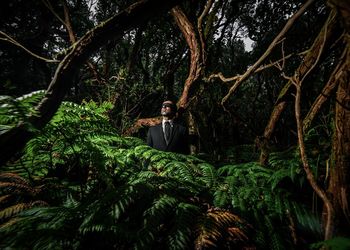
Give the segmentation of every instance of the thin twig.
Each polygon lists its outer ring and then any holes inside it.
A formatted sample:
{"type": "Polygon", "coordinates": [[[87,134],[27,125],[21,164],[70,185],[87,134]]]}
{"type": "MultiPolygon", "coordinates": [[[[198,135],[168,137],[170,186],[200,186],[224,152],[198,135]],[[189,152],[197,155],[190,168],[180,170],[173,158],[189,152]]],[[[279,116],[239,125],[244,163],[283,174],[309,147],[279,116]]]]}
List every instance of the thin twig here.
{"type": "Polygon", "coordinates": [[[52,13],[65,27],[66,25],[65,21],[55,12],[55,11],[49,0],[42,0],[43,3],[52,13]]]}
{"type": "MultiPolygon", "coordinates": [[[[244,75],[238,75],[231,77],[226,78],[226,77],[223,76],[222,72],[218,72],[220,73],[212,74],[207,78],[206,77],[206,81],[209,81],[215,78],[219,78],[222,82],[227,82],[236,81],[240,79],[244,75]]],[[[293,56],[295,54],[289,54],[289,55],[282,57],[284,58],[279,59],[276,61],[269,64],[263,65],[261,66],[253,72],[251,73],[257,73],[271,67],[276,67],[279,69],[280,69],[279,62],[284,61],[289,58],[293,56]]],[[[303,52],[299,53],[297,54],[299,55],[305,53],[303,52]]]]}
{"type": "Polygon", "coordinates": [[[44,61],[50,63],[59,63],[60,61],[52,59],[48,59],[38,55],[28,49],[18,42],[13,38],[5,33],[1,31],[0,30],[0,34],[4,36],[6,38],[0,37],[0,40],[2,40],[10,43],[22,49],[28,53],[32,56],[36,58],[44,61]]]}

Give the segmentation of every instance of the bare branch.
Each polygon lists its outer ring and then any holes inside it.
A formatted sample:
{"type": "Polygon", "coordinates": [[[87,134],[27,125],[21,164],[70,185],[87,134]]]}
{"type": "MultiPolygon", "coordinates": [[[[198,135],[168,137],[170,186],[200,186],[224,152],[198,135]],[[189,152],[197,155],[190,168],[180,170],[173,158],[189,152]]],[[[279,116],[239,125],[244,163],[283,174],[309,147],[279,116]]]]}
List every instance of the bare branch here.
{"type": "Polygon", "coordinates": [[[42,0],[43,3],[52,13],[65,27],[66,25],[65,21],[55,12],[55,11],[49,0],[42,0]]]}
{"type": "Polygon", "coordinates": [[[324,28],[323,41],[322,41],[318,52],[319,52],[315,61],[313,64],[304,75],[302,79],[301,80],[302,83],[311,71],[312,71],[319,61],[322,54],[323,50],[324,49],[327,38],[327,30],[329,25],[331,21],[331,20],[335,18],[335,15],[329,15],[325,25],[324,24],[324,28]]]}
{"type": "Polygon", "coordinates": [[[76,36],[73,30],[69,13],[69,10],[67,4],[65,0],[61,0],[62,6],[63,4],[64,14],[64,24],[66,28],[69,35],[70,40],[73,45],[76,41],[76,36]]]}
{"type": "MultiPolygon", "coordinates": [[[[284,67],[279,66],[279,62],[283,62],[287,59],[294,55],[295,54],[290,54],[274,62],[272,62],[269,64],[260,66],[260,67],[253,72],[251,73],[257,73],[271,67],[276,67],[280,69],[280,70],[284,67]]],[[[238,75],[231,77],[228,78],[224,77],[222,73],[221,72],[214,74],[212,74],[206,79],[204,80],[209,81],[215,78],[218,78],[223,82],[239,81],[241,77],[243,77],[242,75],[238,75]]],[[[306,52],[300,52],[302,53],[298,53],[298,55],[305,53],[306,52]]],[[[283,64],[284,66],[284,63],[283,64]]]]}
{"type": "Polygon", "coordinates": [[[32,56],[36,58],[44,61],[50,63],[59,63],[60,61],[52,59],[48,59],[40,56],[36,54],[28,49],[11,37],[5,33],[1,31],[0,30],[0,34],[5,37],[0,37],[0,40],[2,40],[10,43],[22,49],[32,56]]]}
{"type": "MultiPolygon", "coordinates": [[[[77,38],[73,29],[69,12],[69,9],[66,0],[60,0],[63,6],[64,16],[64,20],[60,17],[54,9],[49,0],[42,0],[43,3],[53,14],[65,27],[69,36],[70,43],[73,45],[77,40],[77,38]]],[[[101,78],[99,73],[96,68],[96,67],[92,62],[88,61],[86,63],[88,67],[92,73],[98,83],[102,85],[105,81],[106,80],[101,78]]]]}
{"type": "Polygon", "coordinates": [[[228,99],[235,91],[240,85],[246,79],[251,76],[251,75],[259,66],[266,58],[280,41],[281,39],[292,26],[297,19],[304,13],[308,6],[309,6],[316,0],[308,0],[288,21],[284,27],[281,31],[275,38],[269,46],[263,55],[257,60],[255,64],[248,69],[239,80],[235,82],[235,83],[230,89],[226,96],[222,99],[221,104],[224,106],[225,103],[228,99]]]}
{"type": "Polygon", "coordinates": [[[198,19],[198,25],[197,23],[198,30],[202,31],[202,26],[204,17],[208,14],[210,9],[211,9],[213,2],[213,0],[208,0],[206,4],[205,8],[202,13],[198,19]]]}
{"type": "MultiPolygon", "coordinates": [[[[334,44],[334,40],[339,40],[338,24],[337,19],[333,18],[328,18],[320,32],[310,48],[306,51],[306,55],[304,56],[303,60],[299,66],[295,71],[294,75],[297,75],[299,79],[304,76],[315,63],[319,54],[321,47],[327,46],[327,49],[331,48],[334,44]],[[326,32],[326,45],[324,45],[324,35],[326,32]]],[[[268,146],[271,137],[273,133],[278,120],[281,114],[287,105],[287,98],[284,98],[288,95],[292,95],[291,85],[292,86],[292,81],[288,81],[285,85],[280,92],[275,105],[271,113],[269,121],[265,128],[264,133],[262,137],[265,143],[261,145],[268,145],[261,147],[260,162],[262,164],[266,164],[268,157],[268,146]]],[[[337,15],[334,9],[329,15],[329,17],[337,15]]],[[[290,79],[283,74],[282,74],[285,78],[290,79]]]]}
{"type": "Polygon", "coordinates": [[[132,127],[128,128],[123,134],[127,136],[129,136],[133,134],[138,131],[141,127],[145,127],[154,126],[162,122],[162,117],[155,117],[153,118],[143,118],[139,119],[134,123],[132,127]]]}
{"type": "Polygon", "coordinates": [[[317,64],[321,56],[326,41],[326,37],[328,25],[333,18],[335,18],[335,15],[330,15],[324,27],[324,36],[319,49],[316,60],[315,59],[313,63],[305,73],[301,80],[299,75],[295,74],[291,77],[285,77],[296,87],[295,102],[295,114],[297,126],[298,141],[300,152],[301,158],[306,176],[311,186],[315,192],[320,198],[323,202],[326,210],[325,233],[325,240],[331,239],[333,234],[333,230],[334,224],[333,220],[335,215],[333,206],[325,191],[318,185],[311,169],[310,168],[307,157],[305,147],[303,135],[303,125],[301,117],[301,110],[300,106],[301,98],[301,88],[302,84],[306,77],[312,70],[317,64]]]}
{"type": "Polygon", "coordinates": [[[204,62],[206,61],[205,44],[205,40],[202,27],[203,23],[203,21],[204,17],[208,14],[213,4],[213,0],[208,0],[206,5],[202,13],[198,19],[197,23],[197,27],[200,41],[201,42],[202,56],[202,61],[204,62]]]}

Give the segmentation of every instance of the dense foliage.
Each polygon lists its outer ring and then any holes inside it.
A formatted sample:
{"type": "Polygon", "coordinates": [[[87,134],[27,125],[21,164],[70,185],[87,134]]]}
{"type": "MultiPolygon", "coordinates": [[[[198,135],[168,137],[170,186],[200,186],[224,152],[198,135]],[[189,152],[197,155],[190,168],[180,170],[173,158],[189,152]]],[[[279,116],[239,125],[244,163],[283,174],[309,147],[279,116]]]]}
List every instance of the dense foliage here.
{"type": "MultiPolygon", "coordinates": [[[[271,158],[271,166],[274,170],[260,166],[254,162],[220,166],[215,166],[196,157],[158,151],[145,145],[143,141],[136,138],[119,136],[109,122],[108,113],[112,105],[105,103],[101,105],[91,102],[80,105],[67,102],[62,104],[58,112],[45,129],[29,142],[22,157],[17,161],[7,165],[4,172],[0,175],[1,185],[1,221],[2,247],[44,249],[83,248],[111,248],[126,249],[133,247],[140,249],[163,247],[167,249],[180,249],[191,248],[208,249],[212,247],[227,249],[234,247],[252,247],[278,249],[293,246],[290,229],[292,223],[297,223],[298,227],[293,229],[311,235],[298,244],[304,245],[318,240],[320,236],[320,223],[317,218],[311,211],[311,207],[302,203],[303,197],[297,194],[305,187],[298,157],[292,154],[289,160],[280,153],[271,158]],[[291,182],[296,190],[286,189],[285,182],[291,182]],[[273,230],[277,226],[281,230],[273,230]]],[[[19,118],[24,107],[29,109],[28,103],[33,103],[43,93],[39,91],[18,99],[11,99],[12,105],[1,105],[1,116],[3,124],[12,113],[12,119],[19,118]]],[[[248,150],[243,151],[247,159],[250,154],[248,150]]]]}

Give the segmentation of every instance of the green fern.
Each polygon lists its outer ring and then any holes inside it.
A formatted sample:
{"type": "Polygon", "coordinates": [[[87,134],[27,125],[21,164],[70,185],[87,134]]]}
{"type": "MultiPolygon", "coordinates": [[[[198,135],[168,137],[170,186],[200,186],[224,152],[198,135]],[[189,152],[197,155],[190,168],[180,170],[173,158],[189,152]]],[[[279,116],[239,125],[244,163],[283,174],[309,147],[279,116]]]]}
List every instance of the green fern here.
{"type": "Polygon", "coordinates": [[[340,237],[336,237],[329,240],[324,241],[312,244],[310,247],[310,249],[319,249],[326,248],[332,250],[346,250],[350,248],[350,238],[340,237]]]}
{"type": "Polygon", "coordinates": [[[47,202],[42,200],[41,197],[44,193],[45,187],[44,185],[35,186],[31,185],[28,181],[16,174],[10,173],[4,173],[0,175],[0,224],[6,224],[9,220],[17,215],[21,212],[35,206],[46,206],[49,204],[47,202]]]}
{"type": "Polygon", "coordinates": [[[263,244],[270,249],[278,249],[282,247],[287,247],[291,242],[286,235],[279,235],[282,233],[288,232],[288,228],[279,231],[273,230],[269,230],[269,234],[263,233],[265,225],[269,224],[273,228],[275,223],[281,229],[288,224],[287,213],[291,213],[298,223],[304,227],[310,229],[317,235],[320,230],[320,224],[317,226],[317,219],[310,211],[305,208],[291,192],[285,189],[280,185],[285,179],[289,170],[285,171],[274,171],[269,168],[265,168],[254,162],[242,164],[221,166],[217,171],[221,183],[214,194],[214,205],[226,208],[231,208],[238,211],[247,218],[254,224],[262,225],[256,229],[259,231],[256,240],[260,240],[257,245],[263,244]],[[258,222],[263,218],[264,222],[258,222]],[[266,238],[261,241],[261,237],[266,238]]]}
{"type": "Polygon", "coordinates": [[[40,89],[39,91],[35,91],[17,98],[14,98],[10,96],[0,96],[0,126],[1,124],[0,131],[1,133],[14,126],[20,121],[28,124],[28,128],[30,128],[28,121],[28,116],[37,114],[34,108],[36,104],[38,104],[44,95],[45,91],[40,89]]]}
{"type": "MultiPolygon", "coordinates": [[[[297,172],[301,164],[296,161],[283,162],[283,157],[276,155],[271,158],[271,168],[265,168],[254,162],[227,165],[218,168],[193,156],[158,151],[145,145],[141,139],[119,136],[110,124],[107,114],[111,105],[107,103],[101,105],[91,102],[80,105],[64,102],[52,120],[39,135],[28,143],[22,158],[8,168],[20,170],[22,175],[35,180],[45,180],[48,176],[57,177],[59,183],[65,187],[54,207],[48,208],[32,208],[13,215],[0,230],[5,235],[6,243],[9,247],[45,248],[45,244],[58,248],[85,248],[89,247],[106,248],[120,246],[128,249],[132,248],[151,249],[158,246],[168,249],[181,249],[199,246],[203,248],[215,247],[222,249],[251,245],[248,241],[248,224],[235,214],[237,213],[248,220],[256,230],[256,243],[262,242],[263,246],[276,248],[289,245],[287,241],[280,240],[287,236],[286,210],[302,225],[311,226],[307,210],[294,199],[293,194],[281,187],[286,178],[297,181],[303,176],[297,172]],[[18,237],[12,237],[20,227],[30,230],[31,235],[37,235],[30,239],[21,231],[18,237]],[[264,226],[268,224],[272,228],[278,224],[281,232],[271,230],[267,233],[264,226]]],[[[252,146],[240,147],[246,156],[240,158],[240,162],[252,157],[252,146]]],[[[2,199],[4,203],[9,198],[6,193],[2,199]]],[[[294,155],[289,159],[297,159],[294,155]]]]}

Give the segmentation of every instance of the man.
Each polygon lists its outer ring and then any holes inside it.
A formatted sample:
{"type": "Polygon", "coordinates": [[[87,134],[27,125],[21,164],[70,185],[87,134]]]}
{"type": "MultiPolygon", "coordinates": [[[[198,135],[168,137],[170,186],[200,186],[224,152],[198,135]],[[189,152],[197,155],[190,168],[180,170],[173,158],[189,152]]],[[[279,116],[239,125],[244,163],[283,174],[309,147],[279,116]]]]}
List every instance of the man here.
{"type": "Polygon", "coordinates": [[[177,109],[175,103],[169,100],[163,102],[161,109],[161,114],[163,118],[162,123],[158,125],[150,127],[147,136],[147,144],[152,147],[159,150],[180,153],[185,154],[189,154],[188,137],[187,129],[183,126],[174,122],[174,118],[176,114],[177,109]]]}

